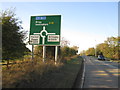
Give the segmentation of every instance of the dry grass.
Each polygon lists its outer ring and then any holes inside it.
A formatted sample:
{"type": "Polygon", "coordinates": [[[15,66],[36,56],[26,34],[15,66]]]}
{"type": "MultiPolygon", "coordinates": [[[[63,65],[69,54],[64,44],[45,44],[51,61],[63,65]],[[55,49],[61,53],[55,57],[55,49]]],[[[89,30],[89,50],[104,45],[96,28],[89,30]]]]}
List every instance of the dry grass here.
{"type": "Polygon", "coordinates": [[[23,62],[16,64],[12,65],[10,69],[3,69],[2,72],[2,87],[5,88],[71,88],[73,84],[77,74],[80,68],[81,61],[82,60],[76,57],[72,57],[72,59],[67,61],[67,64],[60,63],[56,65],[54,63],[52,60],[50,60],[45,63],[44,63],[38,59],[39,60],[34,60],[34,63],[29,61],[30,60],[24,60],[23,62]],[[73,59],[74,58],[76,59],[73,59]]]}

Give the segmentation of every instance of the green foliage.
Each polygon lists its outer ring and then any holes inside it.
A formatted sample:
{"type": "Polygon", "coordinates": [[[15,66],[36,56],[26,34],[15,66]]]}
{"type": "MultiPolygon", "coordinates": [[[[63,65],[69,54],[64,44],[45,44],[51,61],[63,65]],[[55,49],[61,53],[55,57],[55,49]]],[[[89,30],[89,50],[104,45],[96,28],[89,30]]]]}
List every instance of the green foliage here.
{"type": "MultiPolygon", "coordinates": [[[[120,50],[120,47],[119,49],[120,45],[120,37],[108,37],[107,40],[104,41],[104,43],[98,44],[96,48],[97,55],[103,54],[105,57],[113,59],[120,59],[120,52],[119,54],[120,50]]],[[[83,52],[87,54],[85,55],[94,55],[95,51],[94,48],[90,48],[86,51],[83,52]]]]}
{"type": "MultiPolygon", "coordinates": [[[[58,49],[58,56],[61,57],[67,57],[76,55],[78,51],[78,47],[75,46],[71,47],[66,46],[62,47],[59,46],[58,49]]],[[[50,59],[54,59],[55,55],[55,46],[46,46],[46,57],[50,59]]],[[[43,47],[41,46],[35,46],[35,48],[34,53],[36,57],[41,57],[42,58],[43,47]]]]}
{"type": "Polygon", "coordinates": [[[93,56],[95,55],[95,49],[94,48],[90,48],[86,51],[86,55],[93,56]]]}
{"type": "MultiPolygon", "coordinates": [[[[46,46],[46,57],[50,59],[53,59],[55,55],[55,46],[46,46]]],[[[44,46],[35,46],[35,48],[34,53],[36,57],[41,57],[42,59],[43,47],[44,46]]],[[[60,55],[60,46],[58,46],[58,55],[60,55]]]]}
{"type": "MultiPolygon", "coordinates": [[[[62,38],[61,42],[61,46],[58,46],[58,57],[62,58],[65,57],[70,57],[76,55],[78,51],[78,47],[76,46],[70,47],[68,46],[69,42],[69,41],[64,38],[62,38]]],[[[55,46],[46,46],[46,57],[50,59],[54,59],[55,55],[55,46]]],[[[43,47],[41,46],[35,46],[34,51],[35,56],[37,57],[41,57],[42,59],[43,47]]]]}
{"type": "Polygon", "coordinates": [[[42,56],[43,49],[42,46],[35,46],[34,51],[35,56],[43,57],[42,56]]]}
{"type": "Polygon", "coordinates": [[[77,49],[75,47],[71,47],[66,46],[62,47],[61,48],[61,53],[63,57],[72,56],[77,54],[78,50],[77,51],[78,47],[77,49]]]}
{"type": "Polygon", "coordinates": [[[2,10],[0,19],[2,19],[2,22],[0,22],[0,25],[2,25],[2,58],[6,60],[19,58],[23,56],[25,53],[25,52],[29,52],[29,51],[28,47],[27,49],[25,43],[22,42],[26,39],[26,32],[22,31],[21,30],[23,29],[21,25],[22,22],[20,21],[16,18],[15,19],[15,15],[13,11],[8,9],[8,10],[3,11],[2,10]]]}
{"type": "Polygon", "coordinates": [[[104,56],[108,58],[115,59],[119,59],[118,54],[119,47],[118,44],[118,40],[120,37],[111,37],[107,38],[107,39],[104,43],[100,44],[97,46],[97,50],[101,52],[101,54],[102,52],[104,56]]]}
{"type": "Polygon", "coordinates": [[[85,50],[84,50],[80,52],[80,56],[84,56],[86,52],[85,50]]]}

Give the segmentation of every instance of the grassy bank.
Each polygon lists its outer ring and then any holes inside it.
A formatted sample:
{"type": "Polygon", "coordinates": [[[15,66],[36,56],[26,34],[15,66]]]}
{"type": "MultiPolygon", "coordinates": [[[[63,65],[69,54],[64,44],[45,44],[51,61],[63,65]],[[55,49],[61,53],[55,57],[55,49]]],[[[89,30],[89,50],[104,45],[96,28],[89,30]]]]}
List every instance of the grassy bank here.
{"type": "Polygon", "coordinates": [[[48,63],[44,63],[40,61],[35,60],[37,61],[35,63],[31,62],[22,63],[13,65],[10,69],[4,69],[2,75],[3,83],[3,88],[70,88],[72,87],[78,72],[80,68],[82,62],[82,58],[80,57],[74,56],[76,57],[69,58],[67,61],[66,59],[66,63],[60,63],[56,65],[51,61],[46,62],[48,63]]]}

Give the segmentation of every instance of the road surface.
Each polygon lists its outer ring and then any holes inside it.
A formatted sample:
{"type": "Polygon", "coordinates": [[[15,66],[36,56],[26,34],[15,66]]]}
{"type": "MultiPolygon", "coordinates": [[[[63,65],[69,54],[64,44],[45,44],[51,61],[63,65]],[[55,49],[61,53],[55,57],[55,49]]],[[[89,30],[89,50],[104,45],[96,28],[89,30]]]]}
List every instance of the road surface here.
{"type": "Polygon", "coordinates": [[[118,63],[114,62],[104,61],[96,60],[98,59],[90,56],[83,56],[83,57],[85,60],[85,77],[84,81],[83,88],[118,88],[118,63]]]}

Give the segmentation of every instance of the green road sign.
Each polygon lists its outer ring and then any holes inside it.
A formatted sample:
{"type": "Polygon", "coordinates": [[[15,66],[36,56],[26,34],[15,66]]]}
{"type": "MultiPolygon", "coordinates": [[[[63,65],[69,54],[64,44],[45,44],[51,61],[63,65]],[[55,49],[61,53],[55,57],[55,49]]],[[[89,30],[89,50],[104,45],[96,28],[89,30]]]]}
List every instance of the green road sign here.
{"type": "Polygon", "coordinates": [[[45,46],[54,45],[60,45],[60,37],[61,21],[61,15],[46,15],[44,16],[31,16],[30,28],[30,32],[29,39],[31,45],[47,45],[45,46]]]}

